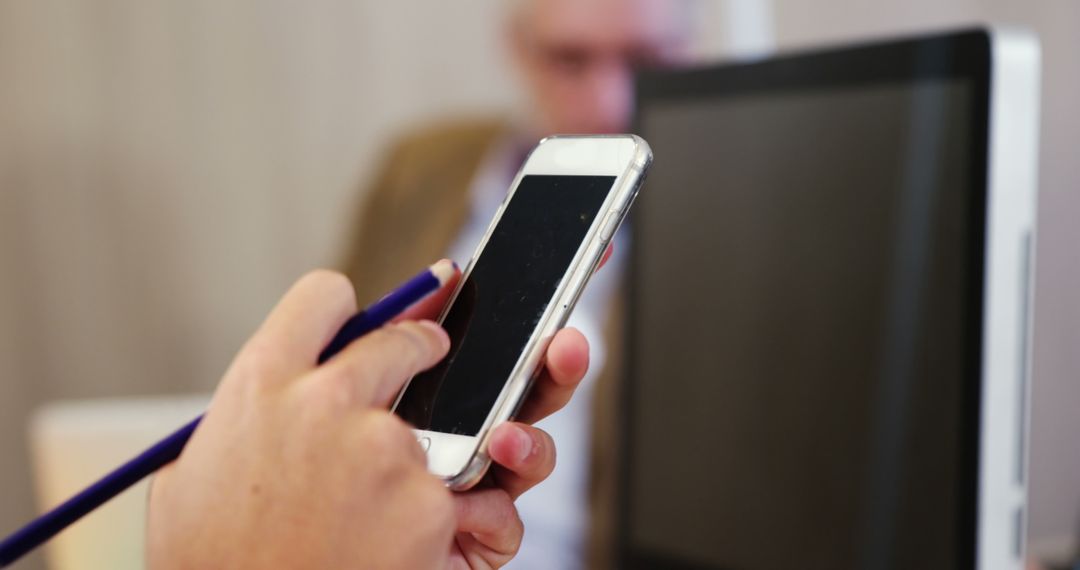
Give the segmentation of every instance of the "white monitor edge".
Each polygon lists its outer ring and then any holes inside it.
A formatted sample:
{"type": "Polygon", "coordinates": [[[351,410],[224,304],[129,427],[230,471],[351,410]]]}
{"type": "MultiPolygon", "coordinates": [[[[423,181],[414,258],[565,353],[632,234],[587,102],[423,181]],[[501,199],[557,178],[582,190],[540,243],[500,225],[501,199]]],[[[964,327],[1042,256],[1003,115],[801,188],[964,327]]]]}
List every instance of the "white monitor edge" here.
{"type": "Polygon", "coordinates": [[[989,153],[988,162],[982,353],[982,383],[980,413],[977,515],[977,566],[978,570],[1022,569],[1025,555],[1027,435],[1030,367],[1031,307],[1037,177],[1040,53],[1037,38],[1023,31],[992,28],[988,30],[991,55],[989,153]]]}

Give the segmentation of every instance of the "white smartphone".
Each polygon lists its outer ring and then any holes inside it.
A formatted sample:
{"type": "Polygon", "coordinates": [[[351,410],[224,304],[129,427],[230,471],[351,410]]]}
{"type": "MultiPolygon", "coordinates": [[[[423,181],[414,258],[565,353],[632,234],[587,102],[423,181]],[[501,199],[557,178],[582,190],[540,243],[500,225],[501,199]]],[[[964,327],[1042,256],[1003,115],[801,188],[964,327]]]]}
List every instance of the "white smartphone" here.
{"type": "Polygon", "coordinates": [[[452,490],[465,490],[480,481],[490,463],[486,445],[492,428],[514,417],[539,371],[550,339],[562,328],[636,196],[653,157],[645,140],[633,135],[606,136],[555,136],[543,139],[527,158],[464,272],[460,283],[439,319],[452,340],[448,355],[435,367],[412,378],[398,396],[394,411],[411,425],[427,454],[429,470],[444,479],[452,490]]]}

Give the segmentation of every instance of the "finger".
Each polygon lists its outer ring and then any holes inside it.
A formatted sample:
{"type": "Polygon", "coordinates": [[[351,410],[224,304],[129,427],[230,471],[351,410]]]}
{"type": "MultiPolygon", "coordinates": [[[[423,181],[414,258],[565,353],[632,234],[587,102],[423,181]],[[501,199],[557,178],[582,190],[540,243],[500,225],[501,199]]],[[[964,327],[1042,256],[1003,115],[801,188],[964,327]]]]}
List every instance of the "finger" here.
{"type": "Polygon", "coordinates": [[[402,314],[395,318],[394,322],[405,320],[419,320],[423,319],[434,320],[439,316],[460,279],[461,273],[460,268],[454,263],[453,268],[453,274],[439,289],[407,309],[402,314]]]}
{"type": "Polygon", "coordinates": [[[448,336],[442,328],[430,321],[406,321],[386,325],[351,344],[310,375],[311,382],[343,387],[351,405],[385,407],[408,379],[435,364],[447,353],[450,343],[448,336]]]}
{"type": "Polygon", "coordinates": [[[524,531],[524,527],[511,498],[503,489],[489,488],[454,495],[454,501],[457,518],[457,529],[459,533],[468,533],[473,537],[480,548],[463,548],[463,553],[468,559],[479,555],[486,562],[497,567],[516,554],[521,542],[524,531]]]}
{"type": "Polygon", "coordinates": [[[255,352],[262,358],[273,358],[274,368],[280,378],[292,378],[299,372],[314,368],[319,353],[349,316],[356,311],[355,291],[350,281],[342,274],[325,270],[319,270],[307,274],[294,284],[278,303],[245,347],[241,354],[255,352]]]}
{"type": "Polygon", "coordinates": [[[556,452],[554,442],[550,435],[540,429],[520,423],[508,422],[499,426],[493,431],[488,447],[489,456],[498,464],[494,476],[496,483],[514,499],[548,477],[556,466],[556,452]]]}
{"type": "Polygon", "coordinates": [[[608,244],[602,257],[600,262],[597,266],[596,271],[597,271],[605,265],[613,254],[614,247],[614,243],[613,241],[608,244]]]}
{"type": "MultiPolygon", "coordinates": [[[[358,438],[357,449],[375,450],[376,454],[392,458],[396,453],[403,452],[417,465],[426,467],[427,457],[411,427],[398,416],[387,410],[371,408],[366,408],[361,414],[354,414],[343,424],[345,433],[358,438]],[[373,442],[379,445],[372,447],[373,442]]],[[[364,468],[370,468],[371,457],[364,457],[365,454],[351,453],[352,458],[358,460],[364,468]]]]}
{"type": "Polygon", "coordinates": [[[516,418],[520,422],[530,424],[538,421],[560,409],[568,402],[587,371],[589,363],[589,349],[588,342],[582,333],[572,328],[566,328],[559,331],[548,346],[545,359],[545,368],[537,379],[516,418]]]}

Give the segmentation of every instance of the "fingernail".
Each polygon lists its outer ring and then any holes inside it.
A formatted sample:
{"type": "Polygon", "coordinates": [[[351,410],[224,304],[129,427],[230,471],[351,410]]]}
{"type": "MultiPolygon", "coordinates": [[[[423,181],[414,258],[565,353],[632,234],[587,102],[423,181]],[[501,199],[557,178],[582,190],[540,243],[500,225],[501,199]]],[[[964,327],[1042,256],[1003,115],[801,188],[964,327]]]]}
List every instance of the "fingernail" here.
{"type": "Polygon", "coordinates": [[[517,427],[513,427],[515,433],[514,437],[517,442],[516,460],[519,465],[524,463],[528,457],[532,454],[534,443],[532,437],[522,429],[517,427]]]}

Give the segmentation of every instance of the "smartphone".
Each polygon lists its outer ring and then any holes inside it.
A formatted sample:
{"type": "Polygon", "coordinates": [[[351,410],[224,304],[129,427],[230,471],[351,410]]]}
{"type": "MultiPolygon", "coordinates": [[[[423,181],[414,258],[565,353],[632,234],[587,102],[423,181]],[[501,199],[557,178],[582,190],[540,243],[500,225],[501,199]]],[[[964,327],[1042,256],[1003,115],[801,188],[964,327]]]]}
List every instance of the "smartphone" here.
{"type": "Polygon", "coordinates": [[[633,135],[606,136],[553,136],[542,140],[528,156],[463,273],[455,292],[439,319],[452,341],[447,356],[432,368],[413,377],[401,391],[394,406],[395,413],[412,426],[427,456],[429,470],[443,479],[452,490],[467,490],[481,479],[491,462],[486,449],[492,428],[514,417],[541,369],[548,342],[565,323],[636,196],[653,157],[645,140],[633,135]]]}

